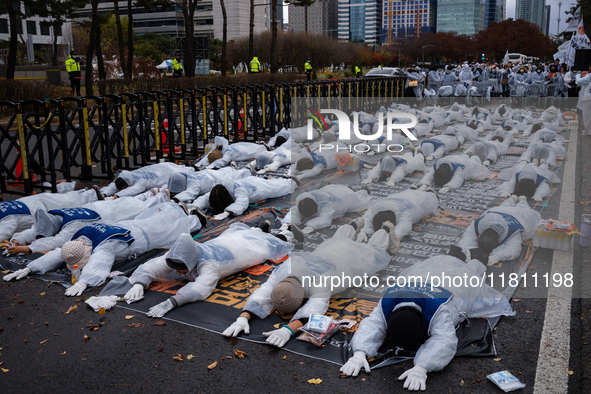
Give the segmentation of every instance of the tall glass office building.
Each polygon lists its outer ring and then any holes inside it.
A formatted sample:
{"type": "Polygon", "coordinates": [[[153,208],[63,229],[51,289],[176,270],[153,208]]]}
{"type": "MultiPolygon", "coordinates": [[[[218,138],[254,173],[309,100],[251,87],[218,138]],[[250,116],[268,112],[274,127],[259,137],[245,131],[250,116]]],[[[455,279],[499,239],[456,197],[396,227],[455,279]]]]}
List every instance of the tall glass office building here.
{"type": "Polygon", "coordinates": [[[380,29],[382,18],[382,0],[338,0],[338,39],[341,41],[349,41],[368,44],[378,43],[380,40],[380,29]]]}
{"type": "Polygon", "coordinates": [[[424,33],[435,33],[436,29],[437,0],[393,0],[390,2],[384,0],[383,7],[383,13],[381,33],[381,42],[388,42],[388,29],[391,29],[392,38],[413,37],[417,37],[424,33]]]}
{"type": "Polygon", "coordinates": [[[506,19],[506,0],[486,0],[485,18],[484,25],[484,29],[488,28],[489,24],[494,22],[498,23],[506,19]]]}
{"type": "Polygon", "coordinates": [[[439,0],[437,10],[437,32],[455,32],[462,34],[472,35],[484,29],[486,0],[439,0]]]}
{"type": "Polygon", "coordinates": [[[522,19],[528,22],[538,25],[541,30],[544,28],[544,15],[546,11],[545,5],[545,0],[517,0],[516,3],[515,15],[515,19],[522,19]]]}

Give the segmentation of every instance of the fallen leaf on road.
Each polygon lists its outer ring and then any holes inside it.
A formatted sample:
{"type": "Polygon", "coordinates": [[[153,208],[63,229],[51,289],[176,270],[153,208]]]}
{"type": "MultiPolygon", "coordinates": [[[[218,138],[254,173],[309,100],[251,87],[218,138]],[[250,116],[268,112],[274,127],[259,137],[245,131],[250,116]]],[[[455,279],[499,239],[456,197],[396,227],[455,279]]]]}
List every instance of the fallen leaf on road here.
{"type": "Polygon", "coordinates": [[[10,369],[0,368],[2,371],[2,372],[6,373],[10,371],[8,370],[10,369]]]}
{"type": "Polygon", "coordinates": [[[527,310],[524,312],[529,313],[533,313],[533,311],[527,310]]]}
{"type": "Polygon", "coordinates": [[[568,370],[566,370],[567,374],[572,375],[573,375],[574,372],[570,370],[566,369],[568,370]]]}
{"type": "Polygon", "coordinates": [[[86,335],[84,335],[84,342],[87,342],[90,338],[90,336],[86,335]]]}
{"type": "Polygon", "coordinates": [[[49,322],[45,322],[44,325],[48,326],[49,324],[49,322]]]}
{"type": "Polygon", "coordinates": [[[550,347],[553,345],[549,343],[548,344],[547,342],[546,347],[550,347]]]}
{"type": "Polygon", "coordinates": [[[312,379],[308,380],[308,383],[316,385],[322,383],[322,380],[318,378],[316,379],[312,379]]]}
{"type": "Polygon", "coordinates": [[[106,313],[106,311],[104,307],[101,307],[98,312],[98,314],[103,315],[107,314],[106,313]]]}
{"type": "Polygon", "coordinates": [[[42,296],[43,296],[47,293],[43,292],[39,294],[41,295],[42,296]]]}
{"type": "Polygon", "coordinates": [[[49,341],[47,339],[42,341],[41,340],[40,344],[43,344],[49,341]]]}
{"type": "Polygon", "coordinates": [[[126,314],[125,319],[128,320],[132,319],[135,315],[127,315],[126,314]]]}
{"type": "Polygon", "coordinates": [[[362,378],[362,381],[366,381],[366,378],[362,378]]]}
{"type": "Polygon", "coordinates": [[[283,358],[285,361],[286,357],[287,356],[283,356],[282,360],[283,358]]]}
{"type": "Polygon", "coordinates": [[[154,322],[154,325],[159,326],[163,326],[167,323],[165,321],[161,320],[159,321],[154,322]]]}
{"type": "Polygon", "coordinates": [[[183,359],[181,355],[177,353],[177,355],[172,357],[174,358],[173,359],[177,360],[178,361],[183,361],[183,359]]]}
{"type": "Polygon", "coordinates": [[[214,361],[214,362],[206,367],[210,370],[214,369],[217,365],[218,364],[217,361],[214,361]]]}
{"type": "Polygon", "coordinates": [[[348,378],[349,376],[345,374],[341,373],[339,373],[341,379],[348,378]]]}
{"type": "Polygon", "coordinates": [[[131,324],[127,324],[128,327],[136,327],[136,328],[141,326],[143,324],[141,323],[135,323],[131,324]]]}
{"type": "Polygon", "coordinates": [[[188,361],[189,360],[195,357],[194,355],[190,354],[187,356],[188,361]]]}
{"type": "Polygon", "coordinates": [[[522,300],[520,299],[513,299],[514,302],[519,302],[522,300]]]}
{"type": "Polygon", "coordinates": [[[75,310],[77,310],[77,306],[75,305],[70,307],[69,307],[67,311],[66,310],[65,314],[69,314],[71,312],[75,310]]]}
{"type": "Polygon", "coordinates": [[[497,362],[501,361],[501,358],[497,358],[493,359],[493,361],[497,362]]]}
{"type": "Polygon", "coordinates": [[[61,355],[65,355],[66,353],[66,352],[65,350],[62,354],[61,352],[61,355]]]}
{"type": "Polygon", "coordinates": [[[237,349],[234,349],[234,354],[239,358],[243,358],[247,355],[249,355],[245,352],[241,351],[237,349]]]}

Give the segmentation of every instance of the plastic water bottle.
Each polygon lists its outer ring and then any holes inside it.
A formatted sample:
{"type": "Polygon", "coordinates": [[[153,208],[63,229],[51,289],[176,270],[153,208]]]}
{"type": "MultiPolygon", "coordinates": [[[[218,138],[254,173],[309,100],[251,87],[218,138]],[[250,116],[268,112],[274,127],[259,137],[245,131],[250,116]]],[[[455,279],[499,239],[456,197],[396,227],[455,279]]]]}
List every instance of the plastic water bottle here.
{"type": "Polygon", "coordinates": [[[72,281],[71,279],[72,284],[75,284],[79,279],[81,271],[80,270],[78,267],[77,263],[76,265],[73,266],[72,273],[72,281]]]}

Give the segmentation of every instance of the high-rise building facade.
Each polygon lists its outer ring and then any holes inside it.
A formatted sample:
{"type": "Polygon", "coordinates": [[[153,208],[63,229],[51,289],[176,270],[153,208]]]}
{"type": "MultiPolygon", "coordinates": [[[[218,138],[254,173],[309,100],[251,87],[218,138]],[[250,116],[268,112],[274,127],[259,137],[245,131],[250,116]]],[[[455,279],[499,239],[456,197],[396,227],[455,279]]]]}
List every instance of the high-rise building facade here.
{"type": "Polygon", "coordinates": [[[528,22],[538,25],[541,31],[544,32],[543,28],[544,26],[544,16],[546,8],[545,0],[516,0],[515,19],[522,19],[528,22]]]}
{"type": "MultiPolygon", "coordinates": [[[[337,38],[337,0],[316,0],[315,3],[308,7],[308,33],[316,35],[324,35],[337,38]]],[[[305,7],[289,6],[289,30],[295,32],[305,32],[305,7]]]]}
{"type": "Polygon", "coordinates": [[[550,20],[551,10],[551,5],[545,5],[544,15],[543,16],[543,20],[542,33],[547,36],[549,35],[550,20]]]}
{"type": "Polygon", "coordinates": [[[436,29],[437,0],[407,0],[403,1],[397,0],[384,0],[383,5],[383,14],[381,32],[381,43],[389,42],[390,39],[408,37],[417,37],[424,33],[435,33],[436,29]]]}
{"type": "Polygon", "coordinates": [[[486,0],[484,27],[485,31],[487,29],[489,24],[494,22],[498,23],[506,19],[506,0],[486,0]]]}
{"type": "MultiPolygon", "coordinates": [[[[224,0],[227,18],[227,40],[231,40],[249,36],[250,10],[250,2],[243,0],[224,0]]],[[[254,15],[254,24],[253,31],[255,35],[270,30],[272,18],[271,9],[269,5],[270,1],[259,0],[255,0],[254,15]]],[[[213,0],[213,17],[214,23],[213,30],[215,38],[222,39],[223,35],[223,21],[220,1],[213,0]]],[[[278,14],[278,21],[280,19],[278,14]]]]}
{"type": "Polygon", "coordinates": [[[338,0],[338,37],[339,41],[348,41],[369,44],[375,44],[380,42],[380,30],[382,23],[382,0],[338,0]]]}
{"type": "Polygon", "coordinates": [[[475,34],[484,29],[486,4],[486,0],[438,0],[437,11],[437,21],[436,23],[438,32],[456,32],[459,34],[465,34],[470,35],[475,34]]]}

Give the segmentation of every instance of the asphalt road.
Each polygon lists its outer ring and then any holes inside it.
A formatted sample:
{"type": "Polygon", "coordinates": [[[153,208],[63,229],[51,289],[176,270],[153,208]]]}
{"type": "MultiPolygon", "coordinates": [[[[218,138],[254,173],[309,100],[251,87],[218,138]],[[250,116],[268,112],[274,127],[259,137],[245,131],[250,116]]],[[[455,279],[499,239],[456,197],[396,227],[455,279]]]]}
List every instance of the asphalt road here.
{"type": "MultiPolygon", "coordinates": [[[[155,320],[137,313],[129,320],[130,311],[117,307],[103,315],[98,315],[78,298],[65,298],[63,286],[29,279],[15,283],[0,282],[0,385],[3,393],[77,393],[90,390],[110,393],[139,392],[264,392],[342,392],[349,393],[406,392],[397,377],[412,366],[406,363],[362,373],[356,378],[340,378],[337,365],[293,354],[273,347],[240,340],[231,342],[220,335],[167,320],[164,326],[154,325],[155,320]],[[236,349],[247,353],[243,359],[234,355],[236,349]],[[318,385],[308,383],[308,379],[322,379],[318,385]],[[216,361],[218,365],[211,369],[207,367],[216,361]],[[179,353],[183,361],[174,360],[179,353]],[[74,305],[77,309],[66,313],[74,305]]],[[[516,312],[515,316],[502,318],[495,332],[496,358],[456,358],[442,371],[428,374],[427,393],[502,393],[485,375],[508,369],[527,386],[519,392],[532,393],[534,389],[547,301],[544,294],[522,285],[511,303],[516,312]]],[[[571,300],[569,365],[555,367],[559,373],[573,372],[568,377],[568,393],[591,393],[590,379],[591,357],[587,347],[591,345],[591,301],[587,298],[571,300]]],[[[590,201],[591,190],[591,137],[579,136],[575,185],[575,217],[578,225],[581,214],[591,211],[578,201],[590,201]]],[[[581,290],[586,297],[591,294],[585,286],[590,273],[591,251],[578,246],[576,236],[573,259],[575,268],[576,296],[581,290]]],[[[534,257],[529,273],[542,275],[552,269],[553,251],[539,248],[534,257]]],[[[562,185],[541,215],[545,218],[557,218],[561,203],[562,185]]],[[[84,297],[99,294],[99,288],[85,292],[84,297]]],[[[4,195],[5,199],[14,199],[18,196],[4,195]]],[[[550,349],[553,344],[542,344],[550,349]]]]}

